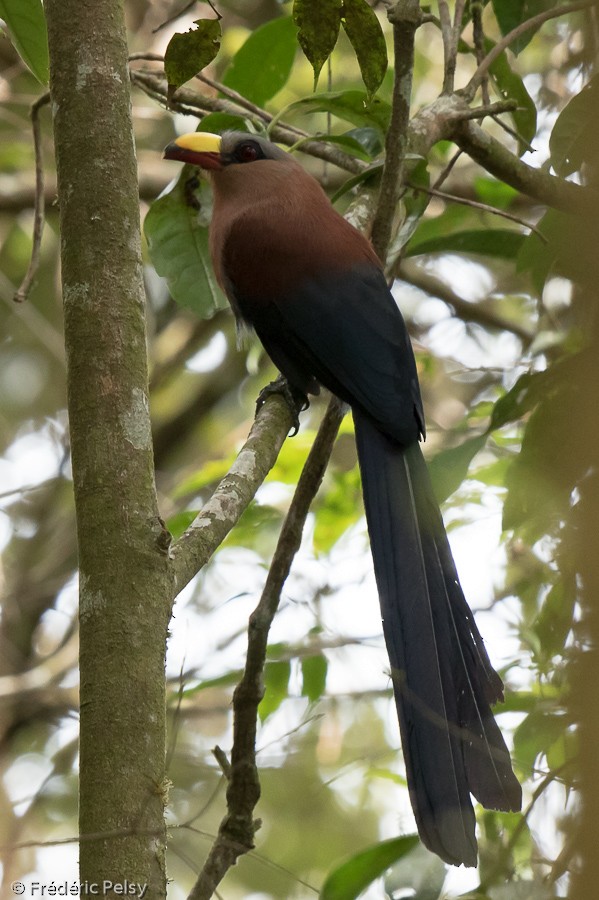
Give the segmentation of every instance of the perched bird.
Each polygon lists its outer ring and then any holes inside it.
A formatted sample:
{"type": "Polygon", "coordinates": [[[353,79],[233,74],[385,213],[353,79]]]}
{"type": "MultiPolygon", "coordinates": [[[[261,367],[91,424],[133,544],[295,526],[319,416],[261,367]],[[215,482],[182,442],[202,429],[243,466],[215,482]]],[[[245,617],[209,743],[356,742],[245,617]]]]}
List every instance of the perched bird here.
{"type": "Polygon", "coordinates": [[[389,290],[379,260],[368,240],[334,210],[319,183],[290,155],[262,137],[232,131],[221,136],[198,132],[181,136],[167,147],[164,156],[208,170],[215,194],[210,240],[214,269],[240,323],[253,327],[270,357],[297,394],[317,393],[321,384],[352,406],[367,521],[399,721],[410,798],[422,843],[451,865],[477,866],[474,812],[470,794],[489,809],[516,811],[521,808],[521,788],[513,772],[509,754],[490,707],[503,697],[503,684],[492,667],[474,618],[463,594],[419,442],[426,432],[414,357],[404,321],[389,290]]]}

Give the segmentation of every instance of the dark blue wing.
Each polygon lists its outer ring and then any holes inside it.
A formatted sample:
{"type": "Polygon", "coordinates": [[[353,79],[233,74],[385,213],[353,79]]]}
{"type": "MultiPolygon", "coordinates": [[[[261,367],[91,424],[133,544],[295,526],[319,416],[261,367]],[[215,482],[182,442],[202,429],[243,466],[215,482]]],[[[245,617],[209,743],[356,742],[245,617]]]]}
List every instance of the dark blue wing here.
{"type": "Polygon", "coordinates": [[[403,318],[387,286],[383,273],[373,266],[361,266],[347,271],[308,280],[292,288],[286,296],[265,302],[236,296],[236,301],[245,319],[251,322],[273,361],[296,387],[304,391],[311,377],[352,405],[356,405],[371,416],[382,430],[403,445],[414,443],[424,431],[424,419],[414,356],[403,318]]]}

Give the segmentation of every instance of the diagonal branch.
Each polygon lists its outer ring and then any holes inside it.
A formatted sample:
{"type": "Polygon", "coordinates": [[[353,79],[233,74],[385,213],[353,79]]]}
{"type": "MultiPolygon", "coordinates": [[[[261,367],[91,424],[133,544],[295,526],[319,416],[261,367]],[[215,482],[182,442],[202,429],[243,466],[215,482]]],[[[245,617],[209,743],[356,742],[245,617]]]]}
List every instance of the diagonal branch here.
{"type": "MultiPolygon", "coordinates": [[[[169,104],[167,93],[167,83],[162,73],[135,70],[131,69],[130,76],[133,84],[158,102],[172,110],[188,115],[194,115],[201,119],[205,113],[224,112],[245,117],[253,115],[258,117],[262,123],[273,118],[265,111],[260,110],[260,114],[254,114],[248,109],[231,100],[201,94],[184,86],[177,89],[169,104]]],[[[317,140],[309,140],[302,144],[302,152],[331,163],[343,169],[357,174],[365,168],[364,164],[335,147],[317,140]]],[[[308,137],[307,133],[287,124],[278,123],[272,128],[271,135],[272,140],[290,146],[294,145],[300,137],[308,137]]]]}
{"type": "Polygon", "coordinates": [[[529,346],[534,338],[534,333],[523,326],[494,312],[485,304],[469,302],[465,300],[457,294],[442,280],[424,269],[411,260],[403,260],[396,275],[403,281],[446,303],[453,311],[456,317],[465,322],[471,322],[495,330],[511,332],[521,340],[524,346],[529,346]]]}
{"type": "Polygon", "coordinates": [[[460,121],[451,132],[451,139],[476,162],[490,173],[514,188],[548,206],[570,213],[579,213],[581,209],[595,210],[599,204],[599,199],[595,191],[528,165],[473,121],[460,121]]]}
{"type": "Polygon", "coordinates": [[[278,607],[282,588],[289,573],[292,561],[299,548],[306,518],[313,499],[321,483],[346,407],[334,396],[330,402],[301,475],[281,533],[261,598],[250,619],[247,659],[243,676],[233,695],[234,733],[227,796],[227,812],[221,823],[218,834],[200,875],[187,900],[209,900],[220,882],[239,857],[254,848],[254,835],[261,822],[253,818],[254,809],[260,797],[260,786],[256,761],[257,710],[264,693],[262,676],[266,655],[269,630],[278,607]]]}
{"type": "Polygon", "coordinates": [[[453,73],[455,70],[455,56],[452,63],[453,28],[449,6],[447,0],[438,0],[439,18],[439,22],[442,36],[444,52],[444,72],[443,93],[450,93],[453,89],[453,73]]]}
{"type": "Polygon", "coordinates": [[[580,1],[549,9],[519,24],[500,40],[480,63],[467,86],[463,90],[463,94],[467,99],[471,99],[485,78],[490,67],[497,58],[516,40],[528,31],[538,27],[551,19],[567,15],[589,7],[597,5],[598,0],[578,0],[580,1]]]}
{"type": "Polygon", "coordinates": [[[292,426],[291,413],[281,395],[273,395],[259,410],[247,439],[234,464],[182,537],[170,547],[170,569],[173,580],[173,599],[203,567],[231,530],[237,523],[275,462],[282,445],[292,426]]]}
{"type": "Polygon", "coordinates": [[[547,239],[536,225],[506,210],[500,209],[491,205],[442,191],[434,187],[429,188],[408,182],[409,186],[414,190],[451,202],[459,204],[498,216],[521,225],[535,233],[543,243],[547,243],[547,239]]]}

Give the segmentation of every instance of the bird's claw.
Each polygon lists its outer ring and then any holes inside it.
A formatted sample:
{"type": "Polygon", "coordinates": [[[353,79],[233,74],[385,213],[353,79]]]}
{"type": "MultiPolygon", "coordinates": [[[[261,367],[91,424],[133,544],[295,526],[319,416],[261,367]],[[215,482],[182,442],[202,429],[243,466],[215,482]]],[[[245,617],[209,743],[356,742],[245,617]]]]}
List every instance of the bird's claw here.
{"type": "Polygon", "coordinates": [[[290,434],[291,438],[299,432],[300,425],[299,418],[299,413],[309,408],[310,403],[306,395],[291,386],[287,380],[283,375],[279,375],[275,380],[271,382],[262,389],[259,394],[256,403],[256,411],[258,412],[271,394],[280,394],[284,399],[292,416],[293,423],[293,428],[290,434]]]}

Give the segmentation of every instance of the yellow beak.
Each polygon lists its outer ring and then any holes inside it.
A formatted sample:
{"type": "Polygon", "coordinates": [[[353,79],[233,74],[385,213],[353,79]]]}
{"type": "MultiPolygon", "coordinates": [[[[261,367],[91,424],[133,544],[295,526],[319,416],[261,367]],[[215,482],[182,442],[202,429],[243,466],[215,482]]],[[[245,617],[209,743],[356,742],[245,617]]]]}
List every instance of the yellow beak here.
{"type": "Polygon", "coordinates": [[[221,136],[205,132],[195,132],[182,135],[177,138],[165,148],[164,158],[171,159],[208,169],[217,170],[222,168],[222,163],[220,158],[221,146],[221,136]]]}

